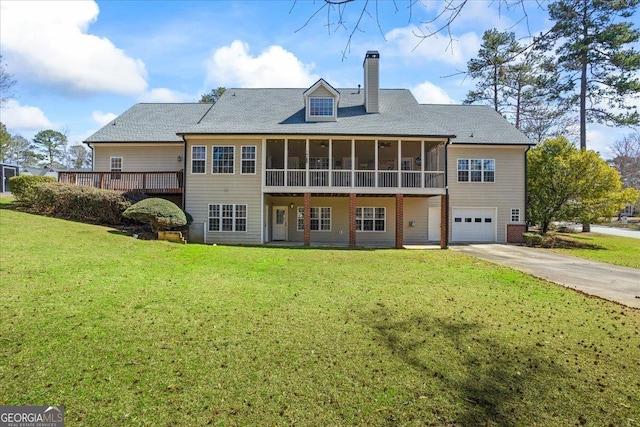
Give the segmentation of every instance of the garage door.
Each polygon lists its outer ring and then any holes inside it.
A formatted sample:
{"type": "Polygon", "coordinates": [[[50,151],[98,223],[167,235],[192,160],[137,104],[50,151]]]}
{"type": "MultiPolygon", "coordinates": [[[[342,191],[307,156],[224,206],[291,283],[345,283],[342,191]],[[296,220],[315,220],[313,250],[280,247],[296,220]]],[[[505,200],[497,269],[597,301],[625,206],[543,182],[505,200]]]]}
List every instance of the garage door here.
{"type": "Polygon", "coordinates": [[[452,208],[452,241],[465,242],[494,242],[496,239],[496,208],[452,208]]]}

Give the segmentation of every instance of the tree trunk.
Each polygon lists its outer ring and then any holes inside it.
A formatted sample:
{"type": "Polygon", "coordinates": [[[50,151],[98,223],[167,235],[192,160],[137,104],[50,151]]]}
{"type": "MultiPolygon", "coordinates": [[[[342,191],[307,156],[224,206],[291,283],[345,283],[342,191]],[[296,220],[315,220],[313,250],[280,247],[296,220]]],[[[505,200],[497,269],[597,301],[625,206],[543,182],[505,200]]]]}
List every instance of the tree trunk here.
{"type": "Polygon", "coordinates": [[[580,59],[581,63],[580,92],[579,96],[580,100],[580,107],[579,111],[580,121],[580,149],[585,152],[586,148],[586,115],[587,81],[588,54],[586,45],[588,38],[588,18],[586,0],[585,0],[583,6],[582,40],[583,46],[580,59]]]}
{"type": "Polygon", "coordinates": [[[494,64],[493,89],[493,95],[494,109],[497,113],[499,111],[498,96],[498,86],[499,70],[496,64],[494,64]]]}
{"type": "Polygon", "coordinates": [[[549,221],[545,220],[541,221],[541,234],[544,235],[547,233],[549,226],[549,221]]]}
{"type": "Polygon", "coordinates": [[[591,229],[590,224],[586,223],[583,223],[582,226],[582,232],[589,233],[587,232],[591,232],[591,229]]]}

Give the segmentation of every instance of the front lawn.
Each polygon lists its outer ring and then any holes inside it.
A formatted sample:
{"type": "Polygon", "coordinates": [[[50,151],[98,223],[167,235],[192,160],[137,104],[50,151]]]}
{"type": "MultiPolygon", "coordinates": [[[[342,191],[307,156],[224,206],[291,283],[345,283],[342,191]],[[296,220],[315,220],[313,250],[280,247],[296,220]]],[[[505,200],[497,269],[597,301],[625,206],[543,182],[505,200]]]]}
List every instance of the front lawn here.
{"type": "Polygon", "coordinates": [[[552,249],[556,252],[593,260],[627,267],[640,268],[640,239],[592,233],[557,233],[556,238],[558,239],[557,246],[562,246],[552,249]]]}
{"type": "Polygon", "coordinates": [[[68,426],[288,426],[404,425],[426,426],[562,426],[566,425],[623,426],[640,424],[640,312],[581,294],[452,251],[352,250],[185,245],[136,240],[109,229],[0,209],[0,405],[65,405],[68,426]]]}

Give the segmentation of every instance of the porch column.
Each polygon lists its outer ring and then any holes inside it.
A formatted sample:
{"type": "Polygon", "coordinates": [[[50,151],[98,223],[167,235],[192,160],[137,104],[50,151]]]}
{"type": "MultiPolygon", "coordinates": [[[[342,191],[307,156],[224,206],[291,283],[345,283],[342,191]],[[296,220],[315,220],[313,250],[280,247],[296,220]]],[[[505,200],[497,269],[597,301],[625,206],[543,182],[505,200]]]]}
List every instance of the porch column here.
{"type": "Polygon", "coordinates": [[[395,246],[397,250],[403,248],[403,228],[404,224],[403,215],[403,194],[396,194],[396,233],[395,246]]]}
{"type": "Polygon", "coordinates": [[[304,193],[304,246],[310,246],[311,228],[310,214],[311,202],[311,193],[304,193]]]}
{"type": "Polygon", "coordinates": [[[441,249],[447,249],[448,245],[448,233],[449,229],[448,222],[448,212],[449,208],[448,203],[448,195],[441,195],[441,220],[440,245],[441,249]]]}
{"type": "Polygon", "coordinates": [[[356,193],[350,193],[349,196],[349,247],[355,247],[356,245],[356,197],[356,193]]]}

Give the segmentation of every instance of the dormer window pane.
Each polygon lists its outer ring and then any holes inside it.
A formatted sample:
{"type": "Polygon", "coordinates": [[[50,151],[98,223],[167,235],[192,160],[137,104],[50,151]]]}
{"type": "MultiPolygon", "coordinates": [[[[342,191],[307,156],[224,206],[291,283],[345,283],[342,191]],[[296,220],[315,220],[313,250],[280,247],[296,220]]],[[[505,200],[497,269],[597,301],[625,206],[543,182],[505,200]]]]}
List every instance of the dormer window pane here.
{"type": "Polygon", "coordinates": [[[330,117],[334,115],[334,98],[323,98],[313,97],[309,99],[310,116],[328,116],[330,117]]]}

